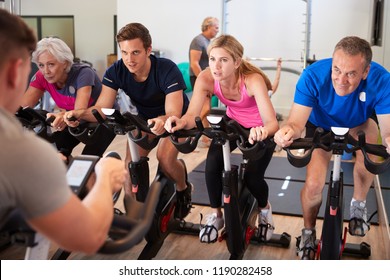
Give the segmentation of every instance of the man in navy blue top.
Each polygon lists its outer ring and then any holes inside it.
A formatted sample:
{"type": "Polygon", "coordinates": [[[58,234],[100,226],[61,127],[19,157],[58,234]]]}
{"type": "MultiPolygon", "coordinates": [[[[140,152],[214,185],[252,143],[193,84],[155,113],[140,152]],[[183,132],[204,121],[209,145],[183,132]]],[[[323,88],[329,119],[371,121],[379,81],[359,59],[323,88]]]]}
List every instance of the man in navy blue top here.
{"type": "MultiPolygon", "coordinates": [[[[189,101],[184,92],[186,88],[182,74],[176,64],[167,58],[158,58],[151,54],[152,50],[152,40],[148,29],[140,23],[130,23],[120,29],[116,37],[121,53],[122,58],[109,67],[104,74],[102,91],[94,107],[89,108],[77,115],[69,113],[68,119],[72,116],[89,121],[96,121],[91,113],[93,108],[113,108],[118,90],[123,90],[137,110],[139,115],[149,123],[155,123],[151,130],[154,134],[159,135],[165,132],[164,124],[167,118],[171,116],[181,117],[186,112],[189,101]]],[[[176,183],[177,195],[177,205],[175,209],[175,217],[181,219],[188,215],[191,207],[191,197],[192,185],[186,181],[185,166],[183,161],[177,159],[178,151],[171,142],[169,138],[162,138],[159,143],[156,154],[162,171],[176,183]]],[[[139,147],[140,156],[147,156],[150,151],[139,147]]],[[[131,154],[127,147],[126,164],[131,161],[131,154]]],[[[131,192],[130,184],[125,188],[127,193],[131,192]]],[[[78,125],[78,121],[67,124],[71,126],[78,125]]]]}
{"type": "MultiPolygon", "coordinates": [[[[333,127],[344,127],[349,128],[350,134],[357,139],[357,131],[364,131],[367,143],[377,143],[379,134],[378,125],[379,124],[383,145],[386,145],[389,153],[390,137],[390,73],[382,66],[372,61],[372,51],[368,42],[355,36],[343,38],[335,47],[332,58],[320,60],[305,69],[297,83],[293,106],[286,124],[274,136],[275,142],[282,147],[288,147],[294,139],[300,137],[306,126],[306,136],[312,137],[316,127],[321,127],[328,132],[333,127]]],[[[301,200],[303,212],[304,224],[301,241],[299,246],[301,259],[310,259],[314,257],[316,235],[315,231],[316,219],[322,200],[322,191],[325,184],[326,174],[332,154],[321,149],[317,149],[313,152],[311,160],[307,167],[306,181],[301,193],[301,200]]],[[[369,229],[367,218],[366,197],[375,176],[365,169],[362,152],[357,151],[353,174],[354,182],[354,191],[350,207],[350,214],[349,231],[350,235],[364,236],[369,229]]]]}

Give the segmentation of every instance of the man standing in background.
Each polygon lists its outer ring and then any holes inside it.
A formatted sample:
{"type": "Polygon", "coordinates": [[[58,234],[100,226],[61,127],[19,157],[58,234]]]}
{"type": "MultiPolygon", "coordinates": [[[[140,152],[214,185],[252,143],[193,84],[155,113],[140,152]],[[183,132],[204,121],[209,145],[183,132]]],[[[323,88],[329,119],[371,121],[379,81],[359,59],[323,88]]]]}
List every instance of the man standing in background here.
{"type": "MultiPolygon", "coordinates": [[[[194,38],[191,43],[189,49],[190,75],[190,81],[192,89],[194,89],[195,81],[200,72],[209,66],[209,58],[207,53],[207,49],[211,39],[215,38],[219,31],[219,20],[214,17],[208,17],[203,20],[201,27],[202,32],[194,38]]],[[[202,122],[205,127],[209,126],[205,117],[206,117],[209,112],[211,108],[210,99],[210,95],[206,100],[204,105],[202,109],[201,116],[202,122]]],[[[204,146],[208,147],[209,138],[203,138],[198,142],[204,146]]]]}
{"type": "Polygon", "coordinates": [[[207,52],[207,48],[210,42],[217,34],[219,30],[219,22],[217,18],[213,17],[206,17],[201,26],[201,30],[202,32],[193,39],[190,45],[189,51],[190,71],[190,80],[192,88],[194,88],[195,81],[200,72],[206,68],[209,64],[209,60],[207,52]]]}

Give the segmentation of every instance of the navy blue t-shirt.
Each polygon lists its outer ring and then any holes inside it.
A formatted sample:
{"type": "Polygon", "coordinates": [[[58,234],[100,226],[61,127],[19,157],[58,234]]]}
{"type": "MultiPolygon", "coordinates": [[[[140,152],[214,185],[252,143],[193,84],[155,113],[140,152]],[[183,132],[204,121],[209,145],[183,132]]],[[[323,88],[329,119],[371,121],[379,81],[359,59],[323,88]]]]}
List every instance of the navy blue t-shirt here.
{"type": "Polygon", "coordinates": [[[158,58],[150,54],[151,63],[151,67],[148,78],[143,82],[139,82],[135,80],[132,73],[125,66],[122,59],[117,61],[107,69],[103,77],[103,84],[115,90],[121,89],[130,97],[131,101],[137,108],[139,116],[145,119],[145,120],[163,115],[165,115],[165,103],[166,95],[179,90],[183,90],[183,106],[182,115],[186,112],[189,102],[188,98],[184,91],[186,87],[182,74],[176,64],[170,60],[165,58],[158,58]]]}

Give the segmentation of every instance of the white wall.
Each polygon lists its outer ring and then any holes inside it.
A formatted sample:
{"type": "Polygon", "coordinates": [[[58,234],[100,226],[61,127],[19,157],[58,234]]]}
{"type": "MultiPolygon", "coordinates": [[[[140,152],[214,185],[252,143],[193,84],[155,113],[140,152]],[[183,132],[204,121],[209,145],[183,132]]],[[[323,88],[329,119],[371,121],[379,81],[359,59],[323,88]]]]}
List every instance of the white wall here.
{"type": "MultiPolygon", "coordinates": [[[[101,77],[106,67],[106,55],[113,52],[113,15],[118,14],[118,29],[127,23],[137,21],[143,23],[151,32],[154,48],[162,51],[166,57],[177,63],[188,61],[188,47],[193,37],[199,33],[202,20],[208,16],[217,16],[221,21],[226,15],[226,32],[239,38],[245,49],[245,56],[261,58],[278,58],[298,60],[298,62],[283,61],[283,66],[301,71],[303,67],[302,61],[304,48],[306,13],[306,1],[302,0],[166,0],[145,0],[141,1],[131,0],[85,0],[81,1],[71,0],[64,1],[56,0],[21,0],[21,15],[75,15],[75,39],[77,56],[92,62],[101,77]],[[227,3],[227,13],[223,14],[223,2],[227,3]]],[[[317,59],[331,56],[335,44],[344,36],[355,35],[370,39],[372,0],[312,0],[309,56],[316,55],[317,59]]],[[[286,115],[290,107],[298,75],[282,72],[281,82],[278,92],[272,99],[277,111],[286,115]]],[[[373,47],[375,61],[383,64],[386,68],[390,70],[390,2],[385,0],[384,47],[373,47]]],[[[253,62],[261,67],[275,66],[275,61],[269,62],[253,62]]],[[[268,75],[273,78],[275,72],[266,70],[268,75]]]]}
{"type": "Polygon", "coordinates": [[[104,0],[68,0],[64,1],[56,0],[21,0],[21,15],[73,15],[75,23],[75,50],[77,57],[91,62],[101,77],[106,69],[106,56],[114,51],[114,16],[117,10],[116,1],[112,0],[108,1],[104,0]]]}
{"type": "Polygon", "coordinates": [[[154,0],[145,0],[141,1],[129,0],[117,0],[118,29],[119,28],[130,22],[139,22],[145,25],[150,31],[152,38],[152,44],[154,49],[158,49],[164,52],[164,56],[171,59],[177,63],[188,61],[188,49],[191,41],[197,34],[201,33],[201,24],[204,18],[208,16],[214,16],[221,19],[222,15],[222,0],[166,0],[162,1],[154,0]]]}
{"type": "MultiPolygon", "coordinates": [[[[274,58],[281,57],[286,60],[299,60],[294,62],[283,61],[283,66],[301,71],[304,65],[302,60],[305,56],[305,38],[307,2],[302,0],[231,0],[226,2],[226,33],[233,35],[242,43],[245,49],[245,56],[255,58],[274,58]]],[[[166,57],[177,63],[188,60],[188,49],[191,39],[200,32],[199,27],[203,18],[207,16],[215,16],[221,19],[222,26],[223,6],[224,0],[167,0],[163,1],[153,0],[138,1],[128,0],[117,0],[118,27],[133,21],[138,21],[144,24],[150,31],[154,41],[153,46],[163,51],[166,57]]],[[[370,34],[372,17],[372,0],[311,0],[311,9],[308,57],[319,59],[331,56],[335,44],[343,37],[349,35],[357,35],[370,41],[370,34]]],[[[273,102],[277,111],[287,114],[291,105],[296,83],[299,76],[282,71],[281,83],[277,93],[273,98],[273,102]]],[[[390,58],[384,54],[390,53],[383,47],[373,47],[375,61],[383,64],[389,68],[390,64],[390,58]]],[[[276,61],[266,62],[253,61],[257,66],[264,67],[275,66],[276,61]]],[[[390,10],[388,3],[386,3],[385,22],[390,10]]],[[[265,71],[273,80],[274,71],[265,71]]],[[[390,33],[386,28],[385,34],[390,33]]]]}

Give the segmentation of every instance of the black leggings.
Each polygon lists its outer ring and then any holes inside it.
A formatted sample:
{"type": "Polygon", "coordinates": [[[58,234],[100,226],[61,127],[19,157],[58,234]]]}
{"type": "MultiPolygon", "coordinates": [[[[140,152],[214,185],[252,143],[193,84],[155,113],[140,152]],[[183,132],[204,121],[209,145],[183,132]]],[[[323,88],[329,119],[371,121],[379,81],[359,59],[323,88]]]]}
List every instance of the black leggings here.
{"type": "MultiPolygon", "coordinates": [[[[99,138],[94,141],[93,143],[85,145],[84,150],[83,148],[82,154],[87,155],[93,155],[97,156],[102,157],[107,148],[112,142],[116,135],[114,132],[103,126],[99,126],[99,129],[103,129],[101,133],[99,133],[99,138]]],[[[65,156],[69,158],[74,148],[81,142],[69,132],[68,127],[62,131],[56,134],[55,143],[57,150],[61,152],[65,156]]]]}
{"type": "MultiPolygon", "coordinates": [[[[224,168],[223,154],[221,145],[216,145],[213,140],[209,148],[207,157],[205,170],[206,184],[210,201],[211,208],[218,208],[222,206],[222,192],[223,188],[222,175],[224,168]]],[[[267,205],[269,192],[267,183],[264,178],[265,172],[272,158],[275,146],[276,145],[272,145],[268,147],[263,157],[258,160],[254,161],[249,160],[244,178],[247,186],[252,195],[257,199],[259,208],[263,208],[267,205]]],[[[230,144],[231,151],[234,151],[237,147],[236,141],[231,141],[230,144]]]]}

